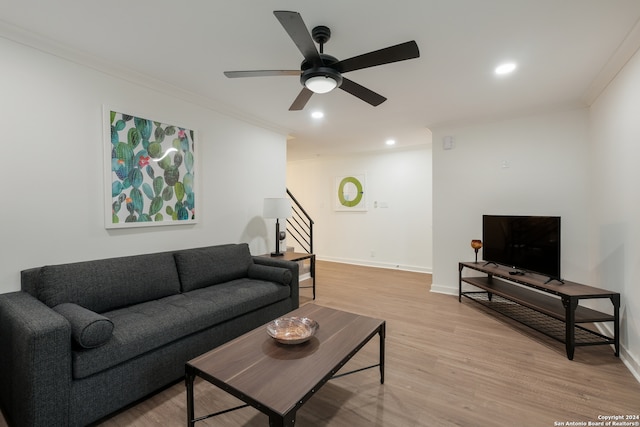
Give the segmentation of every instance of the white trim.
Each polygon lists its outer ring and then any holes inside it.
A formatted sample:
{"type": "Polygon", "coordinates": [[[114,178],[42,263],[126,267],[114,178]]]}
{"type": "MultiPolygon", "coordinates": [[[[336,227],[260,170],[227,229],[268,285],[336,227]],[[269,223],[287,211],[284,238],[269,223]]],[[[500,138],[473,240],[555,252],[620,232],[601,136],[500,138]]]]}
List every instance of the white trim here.
{"type": "Polygon", "coordinates": [[[116,66],[90,53],[71,48],[35,33],[0,20],[0,37],[89,68],[116,78],[180,99],[187,101],[193,104],[245,122],[286,136],[290,130],[279,125],[248,114],[222,102],[208,98],[196,93],[188,91],[166,82],[162,81],[128,68],[116,66]]]}
{"type": "Polygon", "coordinates": [[[583,97],[584,102],[589,106],[593,104],[597,99],[640,48],[640,21],[637,21],[625,38],[612,55],[593,81],[585,93],[583,97]]]}
{"type": "Polygon", "coordinates": [[[458,296],[459,291],[457,287],[453,287],[432,283],[430,291],[431,292],[449,295],[458,296]]]}
{"type": "Polygon", "coordinates": [[[317,260],[333,262],[356,265],[390,269],[413,272],[429,274],[432,274],[432,269],[425,267],[396,264],[385,262],[375,262],[351,259],[338,258],[334,257],[321,257],[317,256],[317,260]]]}
{"type": "MultiPolygon", "coordinates": [[[[637,380],[640,384],[640,361],[636,360],[623,344],[621,339],[620,341],[620,353],[619,357],[623,363],[637,380]]],[[[610,337],[614,335],[610,327],[609,323],[595,323],[596,329],[601,333],[610,337]]],[[[611,345],[613,351],[615,346],[611,345]]]]}

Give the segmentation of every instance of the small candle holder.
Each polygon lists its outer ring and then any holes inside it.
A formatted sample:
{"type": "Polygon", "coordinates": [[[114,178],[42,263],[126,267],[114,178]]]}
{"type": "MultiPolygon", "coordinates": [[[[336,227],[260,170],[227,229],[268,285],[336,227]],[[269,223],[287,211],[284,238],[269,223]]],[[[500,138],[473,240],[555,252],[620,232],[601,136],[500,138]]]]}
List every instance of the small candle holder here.
{"type": "Polygon", "coordinates": [[[482,248],[482,241],[478,239],[474,239],[472,240],[471,241],[471,247],[474,249],[475,253],[475,262],[477,265],[478,261],[477,258],[479,249],[482,248]]]}

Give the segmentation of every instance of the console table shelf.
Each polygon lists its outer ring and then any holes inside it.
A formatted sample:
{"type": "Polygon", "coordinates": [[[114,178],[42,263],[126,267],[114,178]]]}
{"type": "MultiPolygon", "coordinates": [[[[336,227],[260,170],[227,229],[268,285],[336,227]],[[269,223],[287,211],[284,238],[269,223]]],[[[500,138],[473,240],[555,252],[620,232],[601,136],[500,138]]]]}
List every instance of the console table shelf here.
{"type": "Polygon", "coordinates": [[[545,277],[532,274],[513,276],[508,268],[471,262],[460,262],[459,267],[459,302],[463,296],[514,319],[566,344],[567,358],[573,359],[575,347],[586,345],[615,345],[615,355],[619,357],[619,317],[620,295],[615,292],[571,282],[547,282],[545,277]],[[613,314],[607,314],[579,305],[580,300],[606,298],[610,300],[613,306],[613,314]],[[613,322],[614,330],[613,338],[579,325],[583,323],[598,323],[601,322],[613,322]],[[465,267],[482,273],[486,276],[463,277],[462,273],[465,267]],[[462,283],[466,283],[484,291],[463,291],[462,283]]]}

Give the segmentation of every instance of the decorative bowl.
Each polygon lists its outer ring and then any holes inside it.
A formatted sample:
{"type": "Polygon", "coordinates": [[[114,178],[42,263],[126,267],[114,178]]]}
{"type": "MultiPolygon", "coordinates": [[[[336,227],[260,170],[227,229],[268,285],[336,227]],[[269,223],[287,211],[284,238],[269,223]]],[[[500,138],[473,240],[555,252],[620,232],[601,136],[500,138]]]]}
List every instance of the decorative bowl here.
{"type": "Polygon", "coordinates": [[[311,319],[304,317],[283,317],[272,321],[267,326],[267,333],[276,341],[283,344],[299,344],[308,341],[316,332],[319,326],[317,322],[311,319]]]}

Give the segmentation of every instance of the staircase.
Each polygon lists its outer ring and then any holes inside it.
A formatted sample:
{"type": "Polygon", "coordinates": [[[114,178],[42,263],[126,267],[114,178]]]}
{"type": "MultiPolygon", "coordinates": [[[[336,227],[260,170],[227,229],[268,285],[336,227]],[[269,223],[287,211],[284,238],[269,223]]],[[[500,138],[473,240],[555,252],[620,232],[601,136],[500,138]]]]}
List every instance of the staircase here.
{"type": "MultiPolygon", "coordinates": [[[[286,236],[294,239],[297,243],[295,251],[313,254],[313,226],[314,222],[291,192],[287,188],[286,193],[291,202],[292,210],[292,216],[286,220],[286,236]]],[[[309,260],[299,261],[300,281],[312,280],[311,275],[311,264],[309,260]]],[[[287,251],[294,251],[293,246],[287,244],[287,251]]],[[[310,286],[301,286],[302,289],[310,286]]]]}

